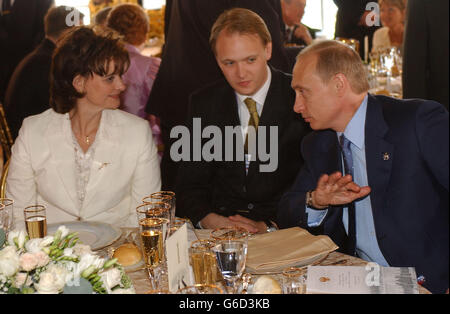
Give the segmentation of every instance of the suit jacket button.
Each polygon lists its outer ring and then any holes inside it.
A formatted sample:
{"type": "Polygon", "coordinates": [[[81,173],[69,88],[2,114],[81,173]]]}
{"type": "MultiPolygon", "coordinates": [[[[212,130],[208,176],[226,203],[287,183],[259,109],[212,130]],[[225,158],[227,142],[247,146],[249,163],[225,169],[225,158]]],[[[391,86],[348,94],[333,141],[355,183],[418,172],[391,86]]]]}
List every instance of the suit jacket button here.
{"type": "Polygon", "coordinates": [[[226,207],[224,206],[222,206],[218,209],[221,211],[225,211],[226,209],[226,207]]]}
{"type": "Polygon", "coordinates": [[[254,207],[255,206],[251,203],[249,203],[247,207],[249,210],[253,209],[254,207]]]}

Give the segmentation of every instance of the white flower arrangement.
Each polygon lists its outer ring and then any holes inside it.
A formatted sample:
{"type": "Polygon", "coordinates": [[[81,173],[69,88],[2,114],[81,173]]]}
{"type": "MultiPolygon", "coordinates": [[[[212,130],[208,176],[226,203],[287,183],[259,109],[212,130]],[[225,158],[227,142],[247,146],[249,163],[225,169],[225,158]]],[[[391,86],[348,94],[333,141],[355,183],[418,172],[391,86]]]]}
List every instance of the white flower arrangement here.
{"type": "Polygon", "coordinates": [[[38,239],[30,239],[25,231],[14,230],[9,233],[7,240],[0,241],[0,294],[26,294],[31,293],[48,294],[71,293],[95,293],[99,294],[122,293],[135,293],[130,278],[126,275],[122,266],[117,263],[117,259],[109,259],[101,258],[93,252],[89,246],[78,243],[77,232],[72,233],[64,226],[60,226],[54,235],[38,239]]]}

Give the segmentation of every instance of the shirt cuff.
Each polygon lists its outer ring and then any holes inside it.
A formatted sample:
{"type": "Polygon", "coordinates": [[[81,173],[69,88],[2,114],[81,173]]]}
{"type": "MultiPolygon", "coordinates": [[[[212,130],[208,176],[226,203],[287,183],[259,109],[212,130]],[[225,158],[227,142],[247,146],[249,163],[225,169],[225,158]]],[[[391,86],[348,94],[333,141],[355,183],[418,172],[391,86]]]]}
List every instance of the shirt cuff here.
{"type": "Polygon", "coordinates": [[[307,218],[307,223],[309,227],[317,227],[321,225],[328,212],[328,209],[319,210],[310,208],[306,206],[306,211],[308,219],[307,218]]]}

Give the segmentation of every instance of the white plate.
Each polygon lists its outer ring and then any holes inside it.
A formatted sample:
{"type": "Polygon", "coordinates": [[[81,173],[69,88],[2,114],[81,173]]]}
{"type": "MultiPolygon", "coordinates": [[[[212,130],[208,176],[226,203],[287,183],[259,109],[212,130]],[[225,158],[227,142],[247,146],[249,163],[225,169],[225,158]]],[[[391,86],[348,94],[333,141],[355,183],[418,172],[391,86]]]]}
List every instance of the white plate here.
{"type": "Polygon", "coordinates": [[[54,234],[57,230],[59,226],[63,225],[68,228],[72,232],[78,232],[78,237],[83,244],[90,246],[92,250],[98,250],[110,245],[120,238],[122,231],[118,228],[109,224],[104,223],[100,222],[80,222],[76,221],[74,222],[66,222],[51,224],[49,224],[47,228],[49,236],[50,235],[54,234]]]}

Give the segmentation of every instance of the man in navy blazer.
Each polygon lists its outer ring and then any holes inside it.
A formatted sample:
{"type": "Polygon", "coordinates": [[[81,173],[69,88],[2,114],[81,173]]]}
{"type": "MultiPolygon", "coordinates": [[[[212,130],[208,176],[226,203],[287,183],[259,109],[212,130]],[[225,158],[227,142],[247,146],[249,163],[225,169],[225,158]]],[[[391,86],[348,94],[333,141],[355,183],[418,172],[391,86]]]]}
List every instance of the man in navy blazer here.
{"type": "Polygon", "coordinates": [[[449,270],[449,118],[448,113],[442,105],[436,102],[416,99],[402,100],[368,94],[368,84],[360,57],[351,49],[344,45],[333,41],[325,41],[310,46],[301,52],[294,67],[292,86],[296,92],[294,111],[301,114],[314,131],[303,140],[301,150],[305,162],[292,188],[280,200],[277,223],[283,228],[299,226],[330,236],[343,252],[386,266],[399,267],[415,267],[417,275],[424,281],[424,286],[434,293],[443,293],[448,288],[449,270]]]}

